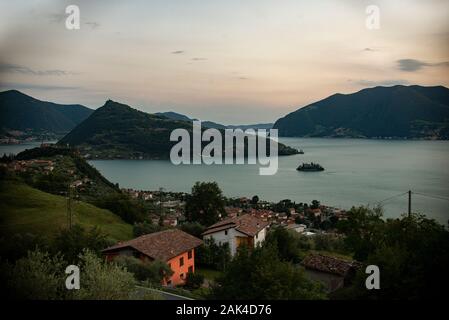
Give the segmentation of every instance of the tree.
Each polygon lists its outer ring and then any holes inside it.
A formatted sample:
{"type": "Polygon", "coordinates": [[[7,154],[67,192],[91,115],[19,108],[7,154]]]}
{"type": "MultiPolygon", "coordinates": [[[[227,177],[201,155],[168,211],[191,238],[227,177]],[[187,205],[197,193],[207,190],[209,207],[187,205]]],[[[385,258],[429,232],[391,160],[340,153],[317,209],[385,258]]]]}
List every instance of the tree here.
{"type": "Polygon", "coordinates": [[[311,204],[310,208],[315,209],[319,208],[320,204],[321,203],[317,200],[312,200],[312,206],[311,204]]]}
{"type": "Polygon", "coordinates": [[[135,278],[140,281],[145,281],[149,283],[159,285],[165,277],[169,277],[174,273],[170,268],[165,262],[156,260],[151,262],[144,262],[134,257],[130,256],[119,256],[113,260],[114,262],[126,268],[126,270],[134,274],[135,278]]]}
{"type": "Polygon", "coordinates": [[[7,296],[11,299],[52,300],[64,298],[67,291],[65,287],[65,272],[64,274],[65,264],[61,255],[52,256],[47,253],[42,252],[38,250],[28,252],[26,257],[21,258],[12,264],[4,262],[1,266],[0,275],[2,278],[3,289],[7,296]]]}
{"type": "Polygon", "coordinates": [[[253,205],[257,205],[259,201],[259,197],[256,195],[255,194],[252,198],[251,203],[253,205]]]}
{"type": "Polygon", "coordinates": [[[202,234],[205,230],[205,227],[202,225],[196,222],[188,222],[180,225],[179,228],[180,229],[185,232],[190,234],[198,238],[202,238],[202,234]]]}
{"type": "Polygon", "coordinates": [[[185,212],[187,221],[192,222],[197,222],[203,225],[208,226],[217,222],[220,217],[224,217],[226,214],[224,207],[225,203],[221,190],[216,182],[196,182],[192,189],[191,195],[187,197],[185,212]]]}
{"type": "Polygon", "coordinates": [[[111,193],[98,200],[93,201],[94,205],[101,208],[107,209],[114,213],[120,217],[126,222],[132,224],[136,222],[141,222],[145,220],[146,216],[144,207],[139,203],[131,199],[128,195],[120,193],[111,193]]]}
{"type": "Polygon", "coordinates": [[[149,234],[161,231],[166,229],[167,228],[161,226],[158,224],[154,224],[150,221],[145,221],[138,223],[134,223],[133,228],[133,233],[135,237],[138,237],[147,234],[149,234]]]}
{"type": "Polygon", "coordinates": [[[294,232],[296,231],[289,231],[282,227],[278,227],[269,232],[266,239],[266,243],[276,246],[279,258],[282,260],[297,263],[299,262],[299,253],[298,236],[294,232]]]}
{"type": "Polygon", "coordinates": [[[135,289],[135,280],[132,273],[127,272],[124,268],[116,264],[106,262],[91,251],[85,249],[74,264],[80,267],[80,290],[66,290],[65,283],[67,275],[65,270],[69,263],[64,260],[61,254],[52,255],[38,250],[28,252],[27,256],[19,259],[15,263],[5,262],[1,264],[0,276],[4,287],[2,288],[9,298],[16,299],[46,300],[67,299],[87,299],[91,300],[110,299],[129,299],[131,294],[135,289]]]}
{"type": "Polygon", "coordinates": [[[366,259],[370,253],[374,252],[375,248],[379,245],[378,240],[380,240],[379,236],[382,231],[384,222],[382,219],[382,210],[378,208],[371,209],[364,207],[353,208],[348,212],[348,218],[345,220],[341,220],[337,225],[338,230],[346,235],[345,242],[347,247],[352,249],[354,253],[354,259],[362,261],[366,259]]]}
{"type": "Polygon", "coordinates": [[[196,260],[197,264],[203,266],[223,271],[231,261],[231,257],[229,243],[217,244],[212,237],[211,239],[205,239],[203,245],[199,247],[196,251],[196,260]]]}
{"type": "Polygon", "coordinates": [[[79,290],[73,290],[73,299],[90,300],[120,300],[129,299],[131,294],[135,289],[136,282],[132,273],[128,272],[125,268],[114,263],[109,263],[102,259],[98,258],[95,254],[88,250],[85,250],[81,256],[80,254],[81,286],[79,290]]]}
{"type": "Polygon", "coordinates": [[[102,250],[112,244],[102,232],[96,226],[88,230],[79,225],[75,225],[69,229],[63,229],[59,231],[54,240],[52,247],[52,251],[56,253],[60,252],[64,254],[64,258],[67,262],[74,263],[79,260],[79,256],[85,249],[89,249],[92,252],[100,256],[102,250]]]}
{"type": "Polygon", "coordinates": [[[212,289],[212,296],[216,299],[243,299],[254,300],[299,299],[325,299],[325,293],[323,287],[319,284],[306,278],[302,270],[289,262],[281,261],[278,256],[276,246],[269,244],[250,250],[243,246],[238,251],[236,255],[222,276],[217,279],[215,284],[212,289]]]}
{"type": "Polygon", "coordinates": [[[348,219],[350,226],[355,229],[345,230],[351,239],[347,241],[348,249],[356,252],[365,265],[375,265],[379,267],[381,275],[381,290],[366,290],[365,283],[366,275],[362,269],[350,288],[341,290],[335,293],[335,298],[368,299],[436,299],[441,298],[441,292],[445,292],[449,284],[449,276],[447,272],[449,268],[449,231],[443,226],[431,219],[427,219],[424,215],[417,214],[405,215],[397,219],[388,219],[381,222],[377,221],[378,214],[369,208],[359,208],[350,210],[348,219]],[[362,246],[357,243],[357,239],[363,242],[362,246]]]}
{"type": "Polygon", "coordinates": [[[193,290],[197,289],[201,287],[204,281],[204,276],[201,274],[189,272],[187,274],[185,286],[187,288],[193,290]]]}

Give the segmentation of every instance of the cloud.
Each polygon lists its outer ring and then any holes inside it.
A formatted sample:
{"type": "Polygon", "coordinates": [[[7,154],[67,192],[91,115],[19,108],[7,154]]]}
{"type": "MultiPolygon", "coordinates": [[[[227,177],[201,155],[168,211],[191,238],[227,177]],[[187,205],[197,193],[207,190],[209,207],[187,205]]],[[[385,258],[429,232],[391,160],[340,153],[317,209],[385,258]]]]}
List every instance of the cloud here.
{"type": "Polygon", "coordinates": [[[207,58],[197,57],[195,57],[190,60],[195,61],[202,61],[209,60],[207,58]]]}
{"type": "Polygon", "coordinates": [[[378,81],[376,81],[361,79],[357,80],[349,79],[348,81],[355,84],[359,86],[367,87],[384,86],[406,85],[407,85],[411,84],[406,80],[402,79],[390,79],[378,81]]]}
{"type": "Polygon", "coordinates": [[[418,60],[412,59],[399,59],[401,60],[397,60],[398,68],[403,71],[412,72],[417,71],[425,67],[445,66],[445,67],[449,66],[449,62],[448,61],[444,62],[434,63],[430,63],[418,60]]]}
{"type": "Polygon", "coordinates": [[[367,47],[362,50],[364,51],[369,52],[373,52],[378,51],[380,50],[373,48],[367,47]]]}
{"type": "Polygon", "coordinates": [[[173,54],[182,54],[185,52],[182,50],[179,50],[171,52],[173,54]]]}
{"type": "Polygon", "coordinates": [[[53,13],[46,15],[50,22],[53,23],[60,23],[64,21],[67,17],[68,16],[63,13],[53,13]]]}
{"type": "Polygon", "coordinates": [[[99,27],[100,25],[99,23],[95,22],[86,22],[85,24],[89,26],[93,29],[95,29],[99,27]]]}
{"type": "Polygon", "coordinates": [[[26,66],[14,64],[4,63],[0,63],[0,73],[16,73],[29,75],[44,76],[62,76],[69,75],[73,74],[73,72],[62,70],[57,69],[45,70],[34,70],[26,66]]]}

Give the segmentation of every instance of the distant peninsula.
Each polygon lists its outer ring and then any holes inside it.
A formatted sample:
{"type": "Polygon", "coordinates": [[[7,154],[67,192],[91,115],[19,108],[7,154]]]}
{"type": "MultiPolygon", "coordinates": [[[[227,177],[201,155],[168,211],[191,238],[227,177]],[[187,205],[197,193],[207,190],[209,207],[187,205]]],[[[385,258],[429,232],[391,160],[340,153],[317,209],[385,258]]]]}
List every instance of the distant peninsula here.
{"type": "Polygon", "coordinates": [[[442,86],[427,87],[414,85],[410,86],[397,85],[392,87],[378,87],[365,89],[352,94],[335,94],[329,97],[301,108],[276,121],[273,127],[279,130],[279,135],[289,137],[333,137],[356,138],[403,139],[421,139],[444,140],[449,139],[449,89],[442,86]]]}
{"type": "MultiPolygon", "coordinates": [[[[192,130],[192,124],[190,120],[174,120],[160,114],[149,114],[109,99],[103,106],[99,108],[59,141],[59,145],[69,145],[78,149],[85,158],[92,159],[168,159],[171,148],[177,143],[170,140],[170,133],[177,128],[192,130]]],[[[299,150],[278,143],[278,155],[288,155],[297,154],[299,150]]]]}

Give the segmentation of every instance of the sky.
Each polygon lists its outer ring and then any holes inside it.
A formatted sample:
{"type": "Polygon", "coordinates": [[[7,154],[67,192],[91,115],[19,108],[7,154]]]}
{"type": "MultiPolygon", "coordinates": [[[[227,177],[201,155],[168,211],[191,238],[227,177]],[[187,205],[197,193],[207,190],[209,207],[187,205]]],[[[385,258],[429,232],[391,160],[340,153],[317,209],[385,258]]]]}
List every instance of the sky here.
{"type": "Polygon", "coordinates": [[[147,112],[174,111],[196,118],[228,124],[271,122],[297,109],[336,93],[352,93],[368,87],[417,84],[426,86],[439,85],[449,86],[449,1],[445,0],[329,0],[311,1],[289,0],[232,0],[98,1],[74,1],[0,0],[0,90],[16,89],[39,99],[61,103],[79,103],[96,109],[111,99],[147,112]],[[67,30],[65,7],[76,4],[80,10],[80,30],[67,30]],[[379,28],[367,28],[366,21],[370,14],[365,11],[370,4],[379,7],[379,28]]]}

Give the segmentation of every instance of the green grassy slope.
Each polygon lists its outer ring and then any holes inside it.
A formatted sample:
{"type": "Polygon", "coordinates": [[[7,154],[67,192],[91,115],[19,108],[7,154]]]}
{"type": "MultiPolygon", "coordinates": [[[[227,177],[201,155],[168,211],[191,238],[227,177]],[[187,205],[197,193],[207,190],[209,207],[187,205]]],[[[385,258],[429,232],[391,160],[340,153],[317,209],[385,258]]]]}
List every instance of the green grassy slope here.
{"type": "MultiPolygon", "coordinates": [[[[39,235],[51,236],[59,230],[67,226],[67,201],[65,197],[54,195],[40,191],[22,183],[14,181],[0,181],[0,235],[10,235],[16,233],[25,233],[27,232],[39,235]]],[[[108,210],[100,209],[92,205],[83,202],[73,201],[73,216],[74,222],[86,227],[90,227],[97,226],[113,240],[124,240],[132,238],[132,226],[124,222],[117,216],[112,213],[108,210]]]]}

